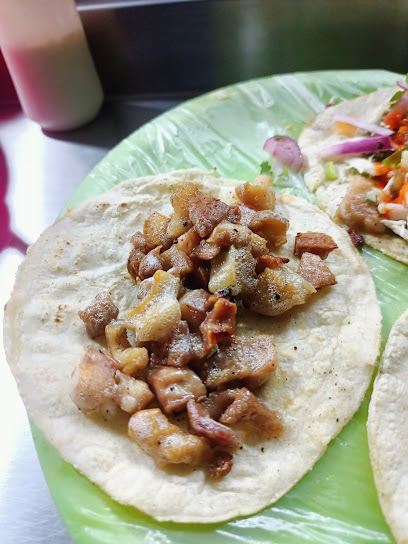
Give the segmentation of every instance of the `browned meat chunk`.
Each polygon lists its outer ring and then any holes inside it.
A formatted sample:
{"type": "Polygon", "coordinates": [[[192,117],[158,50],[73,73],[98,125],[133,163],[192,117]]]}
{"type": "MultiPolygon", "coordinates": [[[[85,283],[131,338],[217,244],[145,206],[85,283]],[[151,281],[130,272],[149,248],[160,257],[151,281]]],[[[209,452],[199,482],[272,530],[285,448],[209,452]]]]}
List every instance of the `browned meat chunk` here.
{"type": "Polygon", "coordinates": [[[209,293],[203,289],[197,289],[195,290],[188,290],[180,299],[181,316],[182,320],[185,320],[192,329],[198,329],[198,328],[204,320],[211,306],[208,301],[210,297],[209,293]]]}
{"type": "Polygon", "coordinates": [[[144,255],[153,249],[154,245],[150,244],[146,236],[146,235],[139,231],[132,236],[131,241],[135,249],[139,249],[144,255]]]}
{"type": "Polygon", "coordinates": [[[252,233],[247,227],[240,225],[234,225],[233,223],[225,222],[221,222],[213,231],[207,240],[208,242],[216,244],[216,245],[224,248],[233,245],[238,248],[240,247],[249,245],[251,241],[252,233]]]}
{"type": "Polygon", "coordinates": [[[110,353],[115,360],[118,361],[119,369],[121,372],[130,376],[134,376],[147,366],[149,359],[148,350],[144,347],[132,347],[129,342],[127,333],[127,329],[124,323],[115,321],[106,326],[105,330],[106,340],[110,353]]]}
{"type": "Polygon", "coordinates": [[[73,401],[80,410],[86,414],[95,412],[102,413],[109,408],[113,402],[113,398],[116,388],[115,376],[119,364],[105,353],[97,349],[92,348],[88,348],[80,362],[73,371],[70,396],[73,401]]]}
{"type": "Polygon", "coordinates": [[[204,362],[200,370],[204,379],[206,386],[210,388],[218,388],[232,381],[239,380],[252,389],[257,387],[269,380],[276,370],[277,362],[276,348],[272,341],[271,335],[259,335],[252,337],[235,337],[232,341],[230,345],[220,347],[213,356],[204,362]]]}
{"type": "Polygon", "coordinates": [[[171,414],[174,412],[179,412],[185,409],[188,401],[191,399],[198,399],[206,395],[206,389],[198,375],[188,368],[183,369],[169,366],[157,366],[150,371],[147,378],[150,385],[153,390],[160,405],[166,414],[171,414]]]}
{"type": "Polygon", "coordinates": [[[280,214],[269,210],[256,212],[253,216],[249,224],[249,228],[258,235],[266,239],[269,245],[273,247],[277,247],[286,243],[287,240],[286,235],[289,225],[289,221],[280,214]]]}
{"type": "Polygon", "coordinates": [[[210,272],[203,266],[204,262],[198,259],[193,258],[193,271],[188,278],[188,281],[186,285],[188,288],[197,289],[203,289],[207,290],[210,276],[210,272]]]}
{"type": "Polygon", "coordinates": [[[360,176],[355,176],[348,189],[337,210],[336,215],[338,219],[352,229],[358,232],[364,232],[376,234],[381,234],[385,232],[385,227],[381,220],[378,210],[376,205],[365,199],[366,193],[372,189],[372,183],[368,180],[360,176]]]}
{"type": "Polygon", "coordinates": [[[169,235],[167,230],[170,219],[156,211],[151,214],[148,217],[145,221],[143,229],[143,232],[146,238],[148,244],[152,246],[156,246],[161,245],[163,249],[167,249],[171,245],[173,238],[169,235]]]}
{"type": "Polygon", "coordinates": [[[275,194],[272,188],[272,180],[270,176],[265,175],[261,175],[256,177],[253,185],[247,182],[236,187],[235,191],[237,196],[242,203],[248,207],[257,211],[268,210],[274,210],[275,206],[275,194]]]}
{"type": "Polygon", "coordinates": [[[283,430],[282,420],[279,412],[272,411],[253,394],[247,388],[235,389],[235,399],[220,418],[220,422],[228,424],[246,423],[254,427],[270,438],[277,438],[282,434],[283,430]]]}
{"type": "Polygon", "coordinates": [[[154,396],[145,382],[134,378],[117,371],[116,374],[115,379],[117,386],[113,398],[114,402],[123,410],[128,413],[132,414],[139,410],[145,409],[152,400],[153,400],[154,396]]]}
{"type": "Polygon", "coordinates": [[[238,205],[234,205],[229,207],[229,210],[226,216],[226,220],[230,222],[235,224],[239,224],[241,219],[241,211],[238,205]]]}
{"type": "Polygon", "coordinates": [[[208,290],[213,293],[230,289],[231,294],[235,296],[239,294],[251,294],[255,286],[256,275],[255,273],[256,261],[249,246],[237,248],[232,246],[227,249],[223,249],[220,253],[211,263],[211,268],[210,279],[208,285],[208,290]]]}
{"type": "Polygon", "coordinates": [[[364,245],[364,240],[363,236],[356,232],[352,229],[348,229],[348,233],[350,237],[353,244],[357,247],[364,245]]]}
{"type": "Polygon", "coordinates": [[[210,393],[207,398],[200,402],[200,404],[203,408],[206,414],[213,419],[218,420],[222,414],[233,401],[235,397],[233,388],[221,391],[215,391],[210,393]]]}
{"type": "Polygon", "coordinates": [[[210,260],[217,256],[221,249],[218,245],[214,243],[210,243],[203,239],[202,239],[199,245],[193,250],[193,255],[199,259],[204,260],[210,260]]]}
{"type": "Polygon", "coordinates": [[[127,269],[130,275],[135,279],[139,276],[139,272],[140,264],[145,257],[145,255],[140,249],[135,248],[131,252],[128,259],[127,265],[127,269]]]}
{"type": "Polygon", "coordinates": [[[190,361],[194,354],[189,330],[186,321],[181,321],[173,327],[171,336],[167,343],[152,343],[151,364],[155,365],[160,364],[168,365],[178,367],[185,367],[190,361]]]}
{"type": "Polygon", "coordinates": [[[178,464],[182,463],[194,466],[201,464],[211,459],[211,449],[206,440],[201,437],[182,432],[176,425],[172,424],[160,410],[156,409],[142,410],[137,412],[131,416],[128,425],[128,435],[133,440],[149,455],[153,457],[156,463],[160,465],[173,464],[178,464]]]}
{"type": "Polygon", "coordinates": [[[106,325],[110,323],[112,320],[117,318],[119,311],[112,301],[109,292],[102,292],[97,295],[87,308],[78,312],[78,315],[85,324],[87,333],[90,338],[93,338],[104,335],[106,325]]]}
{"type": "Polygon", "coordinates": [[[299,266],[298,273],[300,275],[307,281],[317,289],[324,286],[335,285],[337,282],[334,275],[324,263],[321,256],[306,252],[302,254],[299,266]]]}
{"type": "Polygon", "coordinates": [[[192,228],[191,228],[177,239],[177,245],[178,249],[184,252],[185,254],[190,256],[192,252],[200,243],[201,239],[198,233],[192,228]]]}
{"type": "Polygon", "coordinates": [[[324,260],[332,250],[339,248],[334,241],[329,235],[323,233],[313,232],[308,232],[304,233],[297,233],[295,240],[294,255],[299,256],[306,252],[318,255],[324,260]]]}
{"type": "Polygon", "coordinates": [[[207,315],[205,319],[200,326],[200,330],[203,336],[203,343],[205,351],[209,352],[213,346],[230,341],[231,336],[235,334],[236,326],[235,318],[237,309],[236,304],[232,303],[225,299],[221,298],[216,301],[212,310],[207,315]]]}
{"type": "Polygon", "coordinates": [[[235,450],[239,448],[241,444],[236,434],[228,427],[206,416],[205,415],[202,407],[193,400],[189,400],[187,404],[187,410],[190,428],[196,434],[203,437],[213,446],[217,446],[227,448],[231,450],[235,450]]]}
{"type": "Polygon", "coordinates": [[[191,259],[184,252],[179,249],[178,245],[172,245],[171,248],[161,254],[159,259],[162,264],[163,269],[167,271],[171,269],[176,272],[182,277],[190,273],[193,267],[191,259]]]}
{"type": "Polygon", "coordinates": [[[210,462],[207,474],[209,478],[214,479],[218,479],[223,477],[227,475],[231,471],[233,464],[232,459],[232,455],[226,452],[221,452],[219,451],[214,454],[214,459],[210,462]]]}
{"type": "Polygon", "coordinates": [[[278,267],[274,268],[266,268],[257,278],[256,288],[247,296],[244,299],[249,305],[252,310],[263,315],[270,316],[279,315],[289,310],[294,306],[304,304],[312,293],[316,292],[315,288],[301,276],[294,271],[286,264],[282,264],[278,267]]]}
{"type": "Polygon", "coordinates": [[[267,268],[275,268],[281,265],[289,262],[289,259],[271,255],[262,255],[257,258],[256,263],[256,273],[259,274],[263,272],[267,268]]]}
{"type": "Polygon", "coordinates": [[[157,246],[152,250],[145,256],[143,258],[140,262],[138,276],[143,280],[153,276],[157,270],[163,270],[161,262],[160,255],[161,246],[157,246]]]}
{"type": "Polygon", "coordinates": [[[243,226],[249,226],[250,223],[253,216],[256,212],[252,209],[242,204],[239,207],[240,213],[241,215],[239,223],[243,226]]]}
{"type": "Polygon", "coordinates": [[[174,210],[174,213],[170,220],[168,227],[168,233],[173,238],[177,238],[189,230],[193,226],[190,220],[189,211],[190,204],[192,200],[199,191],[195,185],[191,183],[185,183],[180,190],[174,192],[171,198],[171,202],[174,210]]]}
{"type": "Polygon", "coordinates": [[[217,199],[205,196],[198,190],[196,196],[192,199],[189,210],[189,215],[195,229],[202,238],[210,234],[216,225],[218,225],[226,216],[229,210],[229,206],[223,202],[217,199]]]}

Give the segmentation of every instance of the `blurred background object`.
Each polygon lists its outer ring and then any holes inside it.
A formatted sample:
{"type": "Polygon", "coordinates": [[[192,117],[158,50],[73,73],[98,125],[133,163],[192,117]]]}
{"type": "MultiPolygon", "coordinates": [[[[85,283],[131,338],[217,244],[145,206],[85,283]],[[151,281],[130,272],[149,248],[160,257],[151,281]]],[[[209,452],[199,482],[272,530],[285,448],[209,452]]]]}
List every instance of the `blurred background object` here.
{"type": "Polygon", "coordinates": [[[296,71],[347,69],[380,68],[404,73],[408,71],[408,42],[405,37],[408,24],[408,3],[404,0],[197,0],[182,1],[147,0],[76,0],[105,93],[112,96],[173,93],[196,94],[247,79],[296,71]]]}
{"type": "Polygon", "coordinates": [[[38,123],[46,130],[68,130],[82,125],[94,118],[102,105],[103,93],[89,50],[81,21],[75,6],[74,0],[37,0],[29,2],[22,0],[0,0],[0,45],[22,107],[27,116],[38,123]]]}

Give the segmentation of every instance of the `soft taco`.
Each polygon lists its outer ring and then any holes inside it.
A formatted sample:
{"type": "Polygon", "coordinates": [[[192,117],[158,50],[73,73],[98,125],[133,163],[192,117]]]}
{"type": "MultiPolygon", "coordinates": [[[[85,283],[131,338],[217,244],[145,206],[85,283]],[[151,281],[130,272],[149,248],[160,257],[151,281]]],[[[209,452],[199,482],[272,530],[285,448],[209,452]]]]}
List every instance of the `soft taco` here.
{"type": "Polygon", "coordinates": [[[408,399],[408,311],[405,311],[393,326],[388,339],[374,384],[372,396],[370,401],[367,425],[369,449],[374,478],[382,511],[398,543],[408,543],[408,461],[407,457],[408,441],[407,427],[408,399]]]}
{"type": "Polygon", "coordinates": [[[407,225],[408,209],[408,93],[397,87],[384,89],[334,105],[330,105],[316,116],[304,129],[299,138],[299,143],[304,159],[304,176],[307,187],[316,194],[318,204],[337,222],[347,226],[357,244],[365,243],[408,265],[408,229],[407,225]]]}
{"type": "Polygon", "coordinates": [[[275,194],[264,176],[251,185],[190,170],[125,181],[107,193],[78,205],[42,234],[19,269],[14,289],[5,311],[4,340],[8,360],[31,418],[65,459],[117,501],[134,506],[160,520],[208,523],[251,514],[279,499],[312,467],[330,442],[355,413],[368,387],[379,348],[381,319],[371,275],[345,231],[310,203],[291,195],[275,194]]]}

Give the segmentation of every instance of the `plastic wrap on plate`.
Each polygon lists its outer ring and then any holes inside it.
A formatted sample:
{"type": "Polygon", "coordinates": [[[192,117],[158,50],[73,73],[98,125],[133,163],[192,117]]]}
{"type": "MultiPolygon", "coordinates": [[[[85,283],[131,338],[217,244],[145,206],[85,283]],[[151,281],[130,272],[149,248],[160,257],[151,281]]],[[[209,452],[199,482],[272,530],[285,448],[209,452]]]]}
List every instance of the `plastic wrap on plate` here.
{"type": "MultiPolygon", "coordinates": [[[[158,522],[134,509],[116,503],[61,459],[34,427],[33,432],[41,463],[53,496],[75,544],[129,543],[198,544],[205,542],[225,544],[234,542],[290,544],[313,543],[392,543],[393,539],[381,513],[370,467],[366,434],[368,394],[357,414],[330,445],[322,458],[314,467],[290,492],[274,505],[252,516],[212,525],[192,525],[158,522]]],[[[264,141],[275,134],[286,134],[296,139],[305,124],[329,103],[354,97],[395,83],[401,76],[383,71],[344,71],[340,72],[321,72],[275,76],[226,87],[185,103],[159,117],[132,134],[111,151],[90,173],[67,204],[68,208],[90,196],[106,191],[124,179],[196,166],[207,171],[214,169],[222,176],[251,181],[259,172],[259,165],[267,158],[262,149],[264,141]]],[[[383,346],[393,322],[408,306],[406,266],[370,249],[363,249],[362,254],[372,271],[383,316],[383,346]]],[[[276,187],[313,201],[313,197],[304,187],[301,174],[286,173],[276,187]]]]}

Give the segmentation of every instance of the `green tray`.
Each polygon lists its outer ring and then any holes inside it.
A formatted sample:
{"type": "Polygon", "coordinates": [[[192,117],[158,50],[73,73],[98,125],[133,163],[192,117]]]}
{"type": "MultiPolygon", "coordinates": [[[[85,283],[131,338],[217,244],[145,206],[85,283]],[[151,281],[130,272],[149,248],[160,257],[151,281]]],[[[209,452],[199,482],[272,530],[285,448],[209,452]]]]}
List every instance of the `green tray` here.
{"type": "MultiPolygon", "coordinates": [[[[394,541],[380,511],[370,465],[366,433],[366,423],[369,394],[352,420],[332,442],[319,462],[290,492],[274,505],[252,516],[221,523],[207,525],[160,523],[132,508],[118,504],[61,459],[36,428],[32,429],[40,461],[53,497],[75,544],[130,543],[168,544],[243,543],[331,544],[390,543],[394,541]]],[[[254,178],[266,156],[262,149],[265,140],[275,134],[286,134],[296,139],[303,126],[328,103],[336,99],[347,99],[395,83],[401,76],[389,71],[352,71],[299,73],[264,78],[230,86],[189,101],[157,118],[132,134],[118,145],[100,162],[83,182],[67,204],[68,208],[90,196],[103,192],[125,179],[183,168],[196,167],[206,170],[216,167],[221,176],[245,180],[254,178]]],[[[371,249],[362,249],[362,255],[372,271],[383,316],[383,347],[392,324],[408,306],[407,267],[371,249]]],[[[304,187],[301,175],[290,174],[280,184],[280,188],[313,201],[313,197],[304,187]]]]}

